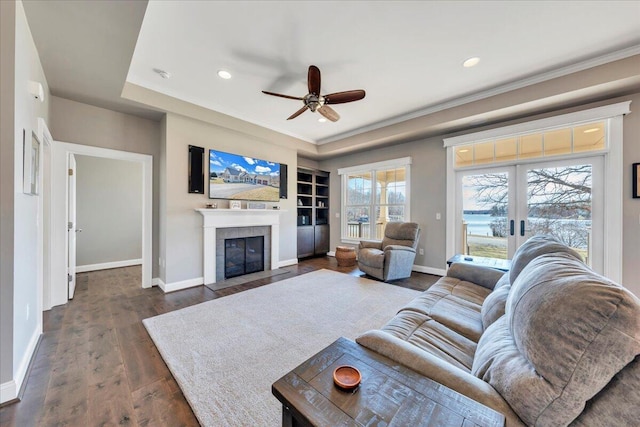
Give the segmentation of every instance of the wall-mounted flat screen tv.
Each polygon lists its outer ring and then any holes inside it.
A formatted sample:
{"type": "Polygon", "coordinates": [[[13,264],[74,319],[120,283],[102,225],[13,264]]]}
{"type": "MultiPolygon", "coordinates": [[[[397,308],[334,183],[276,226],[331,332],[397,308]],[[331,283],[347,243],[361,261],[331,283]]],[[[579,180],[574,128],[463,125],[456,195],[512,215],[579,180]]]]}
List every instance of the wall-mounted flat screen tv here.
{"type": "Polygon", "coordinates": [[[280,165],[273,162],[209,149],[209,199],[227,199],[277,202],[280,198],[280,165]]]}

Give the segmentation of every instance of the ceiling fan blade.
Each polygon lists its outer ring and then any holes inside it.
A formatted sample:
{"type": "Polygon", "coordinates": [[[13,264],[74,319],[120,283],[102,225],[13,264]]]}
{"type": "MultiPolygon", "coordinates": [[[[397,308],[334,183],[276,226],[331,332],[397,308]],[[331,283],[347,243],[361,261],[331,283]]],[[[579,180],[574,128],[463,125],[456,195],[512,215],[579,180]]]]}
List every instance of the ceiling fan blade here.
{"type": "Polygon", "coordinates": [[[317,109],[319,113],[329,120],[333,122],[337,122],[340,118],[339,114],[334,110],[330,107],[326,105],[324,105],[317,109]]]}
{"type": "Polygon", "coordinates": [[[350,90],[352,91],[347,91],[330,94],[324,96],[324,104],[335,104],[346,103],[355,101],[360,100],[364,98],[366,94],[364,90],[350,90]]]}
{"type": "Polygon", "coordinates": [[[308,87],[309,93],[314,93],[316,96],[320,96],[321,80],[321,74],[319,68],[314,65],[310,65],[308,72],[308,87]]]}
{"type": "Polygon", "coordinates": [[[266,91],[262,91],[262,93],[269,95],[286,98],[289,99],[299,100],[303,100],[305,98],[300,97],[296,97],[287,95],[280,94],[266,91]]]}
{"type": "Polygon", "coordinates": [[[305,112],[308,107],[306,105],[300,109],[293,114],[289,117],[288,116],[287,120],[290,120],[295,118],[302,114],[304,112],[305,112]]]}

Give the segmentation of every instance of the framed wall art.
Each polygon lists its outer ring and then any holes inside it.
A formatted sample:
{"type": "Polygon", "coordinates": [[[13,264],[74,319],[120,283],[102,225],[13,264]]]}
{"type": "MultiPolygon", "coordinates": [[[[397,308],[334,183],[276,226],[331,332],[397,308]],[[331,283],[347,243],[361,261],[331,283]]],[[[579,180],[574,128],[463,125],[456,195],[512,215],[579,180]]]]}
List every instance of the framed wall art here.
{"type": "Polygon", "coordinates": [[[31,138],[27,141],[26,134],[26,130],[23,129],[23,191],[25,194],[38,195],[39,193],[40,161],[40,142],[34,132],[31,133],[31,138]]]}
{"type": "Polygon", "coordinates": [[[632,176],[633,182],[632,186],[633,190],[633,198],[640,198],[640,163],[634,163],[632,166],[632,176]]]}

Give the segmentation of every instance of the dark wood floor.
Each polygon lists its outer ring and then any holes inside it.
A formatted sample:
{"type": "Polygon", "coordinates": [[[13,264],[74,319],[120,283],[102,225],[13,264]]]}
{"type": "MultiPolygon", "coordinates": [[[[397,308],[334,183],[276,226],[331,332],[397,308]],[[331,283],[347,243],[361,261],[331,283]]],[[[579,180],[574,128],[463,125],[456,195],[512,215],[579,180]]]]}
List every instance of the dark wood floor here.
{"type": "MultiPolygon", "coordinates": [[[[289,278],[291,274],[275,276],[216,291],[201,286],[167,294],[157,288],[141,289],[140,267],[123,268],[78,274],[76,297],[64,306],[56,307],[44,314],[44,333],[30,369],[22,401],[0,407],[0,425],[21,427],[30,426],[103,426],[110,425],[153,426],[199,426],[196,418],[141,322],[146,318],[289,278]]],[[[363,274],[355,267],[338,267],[335,258],[325,257],[306,260],[288,268],[295,276],[324,268],[358,276],[363,274]]],[[[414,272],[411,278],[392,282],[397,285],[418,290],[428,288],[439,277],[414,272]]]]}

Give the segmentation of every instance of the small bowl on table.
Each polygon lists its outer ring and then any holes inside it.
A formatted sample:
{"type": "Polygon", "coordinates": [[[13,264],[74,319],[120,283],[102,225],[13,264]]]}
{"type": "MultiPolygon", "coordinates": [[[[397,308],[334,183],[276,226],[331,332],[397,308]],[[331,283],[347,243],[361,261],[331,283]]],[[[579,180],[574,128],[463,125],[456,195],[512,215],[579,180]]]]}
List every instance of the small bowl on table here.
{"type": "Polygon", "coordinates": [[[333,378],[335,385],[344,390],[352,390],[356,388],[360,383],[362,378],[361,374],[358,369],[352,366],[344,365],[336,368],[333,373],[333,378]]]}

